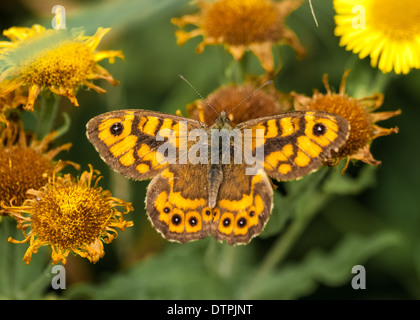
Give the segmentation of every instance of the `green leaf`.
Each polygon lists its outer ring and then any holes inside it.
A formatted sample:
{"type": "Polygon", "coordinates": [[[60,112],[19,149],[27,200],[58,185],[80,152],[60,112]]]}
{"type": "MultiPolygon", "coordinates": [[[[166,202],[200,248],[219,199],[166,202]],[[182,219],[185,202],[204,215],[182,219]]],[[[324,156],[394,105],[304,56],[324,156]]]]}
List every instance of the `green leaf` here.
{"type": "Polygon", "coordinates": [[[83,26],[88,35],[92,34],[96,31],[98,27],[113,27],[126,28],[134,24],[145,23],[157,17],[172,11],[176,8],[180,8],[187,5],[189,1],[185,0],[162,0],[158,1],[150,0],[126,0],[123,1],[94,4],[85,6],[83,10],[71,15],[67,14],[66,20],[66,24],[68,28],[78,27],[83,26]]]}
{"type": "Polygon", "coordinates": [[[329,177],[323,186],[323,190],[328,193],[333,194],[346,195],[353,194],[357,194],[365,189],[370,187],[374,187],[376,183],[376,167],[372,166],[364,165],[355,179],[345,174],[334,174],[329,177]]]}
{"type": "Polygon", "coordinates": [[[350,282],[350,278],[354,276],[351,272],[353,266],[362,264],[375,255],[383,250],[392,246],[401,245],[403,241],[401,235],[388,231],[383,231],[369,236],[365,236],[357,234],[348,234],[330,253],[323,250],[311,250],[304,259],[297,263],[290,263],[266,278],[264,282],[252,292],[251,298],[256,299],[294,299],[304,297],[312,293],[317,287],[321,283],[328,286],[339,286],[350,282]]]}
{"type": "Polygon", "coordinates": [[[273,201],[274,206],[272,214],[262,235],[263,238],[271,236],[280,232],[283,230],[287,222],[291,219],[305,219],[317,213],[327,200],[328,199],[327,194],[321,192],[319,186],[322,182],[324,178],[329,172],[329,168],[323,168],[318,171],[297,181],[293,181],[285,183],[285,187],[287,192],[286,196],[280,194],[278,191],[274,190],[273,201]]]}
{"type": "Polygon", "coordinates": [[[215,273],[206,265],[205,252],[209,240],[214,242],[213,238],[183,245],[175,244],[168,246],[164,252],[134,265],[128,270],[119,274],[114,274],[113,277],[103,282],[99,285],[90,285],[76,286],[66,291],[66,296],[70,298],[111,299],[226,299],[232,296],[228,286],[225,286],[224,280],[215,273]]]}
{"type": "Polygon", "coordinates": [[[48,251],[42,248],[33,256],[30,264],[26,266],[22,259],[29,244],[18,244],[8,243],[8,237],[18,240],[22,240],[23,236],[21,231],[16,229],[16,222],[8,217],[2,217],[0,223],[0,299],[39,299],[43,297],[46,292],[49,285],[50,285],[52,276],[51,269],[52,265],[47,258],[48,251]]]}

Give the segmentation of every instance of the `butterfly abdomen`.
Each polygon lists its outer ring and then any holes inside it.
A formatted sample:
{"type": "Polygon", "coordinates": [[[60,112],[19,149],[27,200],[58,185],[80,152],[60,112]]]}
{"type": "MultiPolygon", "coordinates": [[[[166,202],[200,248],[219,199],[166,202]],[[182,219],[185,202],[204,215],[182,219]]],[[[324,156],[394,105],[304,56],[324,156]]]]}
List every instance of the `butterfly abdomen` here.
{"type": "Polygon", "coordinates": [[[209,166],[208,177],[208,194],[209,198],[208,201],[209,207],[213,209],[216,205],[217,198],[220,186],[223,180],[223,173],[221,164],[212,164],[209,166]]]}

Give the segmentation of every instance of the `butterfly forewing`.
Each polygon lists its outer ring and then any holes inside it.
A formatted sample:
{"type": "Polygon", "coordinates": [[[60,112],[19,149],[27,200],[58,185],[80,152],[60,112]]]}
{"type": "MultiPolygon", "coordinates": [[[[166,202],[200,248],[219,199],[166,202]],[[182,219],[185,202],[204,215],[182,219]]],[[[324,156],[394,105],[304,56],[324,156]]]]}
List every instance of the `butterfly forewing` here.
{"type": "MultiPolygon", "coordinates": [[[[165,152],[160,152],[160,148],[164,143],[171,142],[176,151],[181,143],[187,141],[187,135],[189,130],[200,128],[207,128],[205,124],[198,121],[181,117],[150,111],[133,109],[129,110],[112,111],[98,116],[90,120],[87,125],[87,136],[99,153],[101,157],[112,169],[129,177],[138,180],[150,179],[169,165],[168,156],[165,152]],[[161,134],[161,140],[157,137],[161,134]]],[[[174,162],[178,162],[179,152],[176,152],[174,162]]]]}
{"type": "Polygon", "coordinates": [[[249,129],[253,131],[252,135],[253,139],[252,145],[244,145],[244,149],[250,148],[254,151],[259,148],[263,148],[264,160],[264,168],[268,175],[273,178],[281,181],[297,179],[306,175],[318,169],[322,164],[324,160],[331,157],[333,151],[337,151],[345,143],[349,133],[349,124],[345,119],[337,115],[321,112],[309,111],[305,112],[301,111],[281,114],[264,118],[254,119],[240,124],[236,127],[242,130],[249,129]],[[255,131],[259,129],[262,134],[258,135],[255,131]]]}

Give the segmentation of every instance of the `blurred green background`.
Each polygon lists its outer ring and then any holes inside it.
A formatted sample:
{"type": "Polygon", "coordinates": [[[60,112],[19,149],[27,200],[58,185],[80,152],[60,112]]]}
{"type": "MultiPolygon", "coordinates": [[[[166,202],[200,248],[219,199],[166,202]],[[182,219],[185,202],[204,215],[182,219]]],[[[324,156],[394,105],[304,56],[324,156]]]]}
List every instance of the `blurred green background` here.
{"type": "MultiPolygon", "coordinates": [[[[307,52],[306,57],[298,62],[292,48],[282,46],[275,54],[283,60],[283,67],[273,82],[277,89],[286,92],[294,91],[311,95],[314,87],[323,92],[322,75],[328,73],[331,86],[336,92],[345,69],[352,68],[347,84],[347,93],[370,95],[379,89],[386,95],[381,111],[402,109],[402,115],[380,123],[384,127],[399,126],[399,134],[375,139],[371,148],[374,157],[383,162],[379,168],[373,168],[359,162],[351,166],[343,177],[339,168],[325,168],[299,181],[283,183],[275,193],[274,209],[265,231],[248,245],[232,247],[209,238],[184,245],[167,242],[150,225],[144,207],[145,191],[149,181],[131,181],[109,170],[85,136],[85,126],[89,119],[106,111],[128,108],[157,110],[173,114],[178,108],[185,114],[185,106],[198,98],[195,92],[177,77],[181,73],[205,96],[228,82],[232,58],[221,46],[207,47],[202,55],[195,54],[195,48],[202,39],[196,38],[181,47],[176,45],[175,28],[169,20],[197,10],[185,0],[162,0],[80,1],[20,0],[0,2],[0,26],[2,30],[15,26],[30,26],[36,22],[51,29],[52,7],[57,4],[65,6],[67,28],[84,27],[88,35],[93,35],[98,27],[111,27],[112,31],[103,38],[98,50],[122,50],[126,58],[111,64],[100,62],[121,84],[113,87],[104,81],[94,82],[108,91],[101,95],[83,88],[76,95],[81,107],[75,108],[65,97],[60,100],[60,111],[70,115],[71,128],[57,143],[74,143],[70,152],[60,154],[57,158],[75,161],[86,171],[90,163],[105,176],[101,186],[112,191],[114,196],[133,202],[135,210],[126,217],[136,224],[124,232],[110,245],[105,245],[105,257],[94,265],[79,257],[70,257],[66,266],[67,289],[55,291],[45,284],[36,282],[48,262],[50,248],[41,248],[28,267],[21,260],[28,245],[12,245],[7,243],[8,234],[0,233],[0,276],[0,296],[7,298],[30,298],[57,297],[67,299],[396,299],[420,299],[420,181],[419,151],[420,87],[420,72],[414,69],[406,76],[384,75],[370,67],[368,59],[362,60],[338,45],[339,39],[333,35],[334,25],[332,0],[312,1],[320,27],[315,26],[307,1],[287,19],[287,25],[296,33],[307,52]],[[354,290],[351,285],[353,265],[363,265],[366,270],[366,290],[354,290]],[[12,261],[13,272],[4,279],[7,262],[2,256],[12,261]],[[378,78],[387,81],[385,87],[378,87],[378,78]]],[[[264,74],[255,57],[248,55],[248,68],[255,74],[264,74]]],[[[36,121],[32,114],[24,118],[30,128],[36,121]]],[[[64,122],[60,114],[56,120],[56,129],[64,122]]],[[[13,237],[20,240],[22,235],[18,233],[13,237]]]]}

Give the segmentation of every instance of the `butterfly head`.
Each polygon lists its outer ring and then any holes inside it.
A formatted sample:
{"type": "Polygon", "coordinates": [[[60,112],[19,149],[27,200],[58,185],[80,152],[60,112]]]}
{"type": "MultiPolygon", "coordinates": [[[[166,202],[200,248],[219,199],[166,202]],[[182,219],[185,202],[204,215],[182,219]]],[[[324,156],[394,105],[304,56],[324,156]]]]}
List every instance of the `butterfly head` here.
{"type": "Polygon", "coordinates": [[[228,117],[226,112],[224,111],[222,111],[216,119],[214,123],[211,128],[220,130],[223,129],[231,129],[230,120],[228,117]]]}

